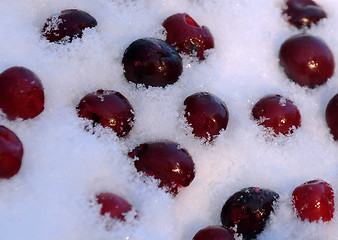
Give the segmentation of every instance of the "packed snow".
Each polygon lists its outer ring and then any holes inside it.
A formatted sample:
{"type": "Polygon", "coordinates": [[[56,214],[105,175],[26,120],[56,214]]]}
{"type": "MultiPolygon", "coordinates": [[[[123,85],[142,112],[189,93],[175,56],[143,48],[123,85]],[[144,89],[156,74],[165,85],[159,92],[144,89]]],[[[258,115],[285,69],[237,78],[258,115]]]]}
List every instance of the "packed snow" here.
{"type": "MultiPolygon", "coordinates": [[[[270,189],[279,193],[280,197],[265,229],[256,239],[261,240],[338,240],[338,211],[329,223],[301,221],[294,213],[291,202],[291,194],[294,188],[309,180],[322,179],[330,183],[338,196],[338,143],[333,140],[325,120],[325,110],[328,102],[338,91],[338,81],[336,73],[326,84],[314,89],[303,88],[288,80],[283,70],[279,65],[278,52],[284,40],[300,31],[288,23],[282,14],[283,0],[209,0],[58,0],[1,0],[0,5],[0,72],[12,66],[24,66],[38,75],[44,87],[45,95],[45,110],[34,119],[9,121],[2,115],[0,123],[15,132],[24,145],[23,163],[19,172],[13,178],[0,180],[0,240],[78,240],[143,240],[191,240],[197,231],[210,225],[221,225],[220,214],[223,205],[230,195],[245,187],[255,186],[270,189]],[[126,81],[121,63],[124,51],[132,41],[145,37],[166,38],[161,24],[171,14],[187,12],[198,24],[207,26],[214,36],[215,48],[209,51],[205,62],[183,56],[184,70],[178,82],[164,88],[140,88],[126,81]],[[174,197],[157,187],[156,182],[136,171],[132,160],[126,154],[142,142],[168,139],[178,143],[190,153],[195,163],[196,176],[191,185],[183,189],[174,197]],[[76,107],[83,96],[99,89],[119,91],[128,99],[135,111],[134,127],[126,138],[119,139],[111,130],[97,127],[94,135],[84,129],[87,121],[78,117],[76,107]],[[199,91],[207,91],[221,98],[229,109],[229,125],[212,144],[204,144],[203,140],[194,137],[183,118],[184,98],[199,91]],[[279,94],[293,101],[300,111],[303,123],[291,136],[267,137],[251,116],[252,107],[261,98],[269,94],[279,94]],[[47,18],[65,9],[79,8],[93,15],[99,24],[94,28],[85,30],[82,38],[67,44],[52,44],[42,37],[41,30],[47,18]],[[133,211],[128,214],[126,222],[115,221],[111,223],[99,214],[100,206],[95,203],[95,194],[110,191],[123,197],[133,205],[133,211]]],[[[338,62],[338,6],[335,0],[317,0],[329,16],[306,32],[324,39],[338,62]]]]}

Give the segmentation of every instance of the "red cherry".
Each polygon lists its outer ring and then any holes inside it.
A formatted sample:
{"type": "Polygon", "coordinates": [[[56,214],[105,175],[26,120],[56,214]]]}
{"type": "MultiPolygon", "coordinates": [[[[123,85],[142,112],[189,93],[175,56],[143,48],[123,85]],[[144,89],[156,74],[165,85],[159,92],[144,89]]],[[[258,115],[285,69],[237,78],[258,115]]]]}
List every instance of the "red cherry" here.
{"type": "Polygon", "coordinates": [[[3,126],[0,126],[0,178],[9,178],[16,174],[19,170],[21,166],[23,153],[23,148],[22,144],[20,140],[17,136],[15,136],[17,135],[7,128],[3,126]]]}
{"type": "Polygon", "coordinates": [[[288,0],[286,3],[286,9],[283,10],[283,14],[287,14],[289,23],[290,23],[298,28],[306,27],[310,27],[312,25],[310,24],[315,24],[320,20],[323,18],[326,18],[326,14],[324,10],[313,1],[311,0],[288,0]]]}
{"type": "Polygon", "coordinates": [[[96,194],[97,203],[101,205],[100,215],[104,215],[109,214],[109,216],[113,219],[117,219],[123,221],[125,221],[125,214],[129,212],[132,208],[132,207],[129,202],[128,202],[123,198],[115,194],[104,192],[106,193],[101,193],[97,195],[96,194]]]}
{"type": "Polygon", "coordinates": [[[77,37],[81,38],[83,34],[83,30],[87,28],[92,28],[97,25],[97,21],[90,15],[86,12],[80,10],[74,9],[69,9],[67,10],[63,10],[60,15],[55,15],[47,19],[47,21],[44,26],[42,32],[44,37],[51,42],[70,42],[77,37]]]}
{"type": "Polygon", "coordinates": [[[210,226],[203,229],[202,229],[198,232],[196,234],[193,238],[193,240],[235,240],[235,239],[230,231],[232,230],[229,230],[223,227],[219,226],[210,226]]]}
{"type": "Polygon", "coordinates": [[[214,48],[214,42],[213,37],[208,28],[204,26],[200,27],[195,21],[195,20],[185,13],[179,13],[173,15],[169,17],[163,22],[163,26],[167,32],[166,42],[174,46],[178,51],[191,55],[196,53],[197,57],[202,61],[205,57],[205,50],[214,48]]]}
{"type": "Polygon", "coordinates": [[[210,141],[214,139],[219,133],[222,129],[225,130],[227,126],[228,122],[229,115],[226,104],[220,99],[214,95],[206,92],[200,92],[192,95],[186,98],[184,102],[185,107],[185,117],[188,123],[193,129],[193,134],[198,137],[206,139],[210,141]]]}
{"type": "Polygon", "coordinates": [[[77,107],[79,117],[85,118],[93,121],[94,126],[99,123],[104,127],[108,127],[112,129],[118,137],[124,137],[131,131],[134,120],[134,116],[133,109],[129,102],[121,93],[111,90],[104,90],[100,89],[95,92],[90,93],[83,97],[77,107]]]}
{"type": "Polygon", "coordinates": [[[258,234],[263,231],[266,223],[270,215],[273,210],[273,204],[280,196],[275,192],[267,189],[263,189],[255,187],[249,187],[235,193],[227,200],[222,209],[221,215],[221,219],[223,226],[227,227],[231,227],[235,228],[237,233],[242,234],[244,238],[254,238],[258,234]]]}
{"type": "Polygon", "coordinates": [[[38,115],[44,110],[44,90],[40,80],[32,71],[23,67],[13,67],[6,70],[0,74],[0,107],[6,115],[8,119],[13,120],[17,118],[27,119],[36,117],[38,115]]]}
{"type": "Polygon", "coordinates": [[[281,47],[279,52],[280,64],[284,69],[289,78],[301,86],[305,86],[311,88],[324,84],[333,74],[335,65],[334,58],[330,50],[327,46],[324,41],[316,37],[306,34],[300,34],[291,37],[284,42],[281,47]]]}
{"type": "Polygon", "coordinates": [[[336,94],[329,102],[326,109],[326,119],[328,126],[330,129],[331,133],[333,136],[334,140],[338,141],[338,94],[336,94]]]}
{"type": "Polygon", "coordinates": [[[313,180],[296,187],[292,194],[292,201],[296,212],[298,216],[303,220],[309,220],[310,222],[322,220],[323,221],[330,221],[333,217],[335,205],[334,200],[334,193],[332,188],[329,183],[321,180],[313,180]]]}
{"type": "Polygon", "coordinates": [[[175,196],[178,192],[178,188],[189,186],[195,176],[194,167],[194,163],[191,157],[187,151],[176,143],[169,141],[164,141],[160,142],[144,143],[136,147],[133,151],[129,153],[129,157],[135,159],[134,163],[137,171],[146,173],[145,174],[154,178],[160,180],[159,187],[165,187],[175,196]]]}
{"type": "Polygon", "coordinates": [[[301,116],[299,111],[297,107],[293,103],[293,102],[279,95],[268,95],[258,101],[255,105],[252,110],[252,114],[254,118],[258,123],[266,128],[271,128],[275,134],[280,134],[280,133],[285,135],[293,132],[293,128],[298,128],[301,124],[301,116]]]}
{"type": "Polygon", "coordinates": [[[182,59],[173,47],[169,44],[159,39],[149,38],[139,39],[130,44],[124,54],[122,62],[124,66],[125,76],[128,81],[138,84],[144,84],[146,87],[151,86],[158,87],[156,86],[164,87],[169,84],[173,84],[177,81],[183,70],[182,59]]]}

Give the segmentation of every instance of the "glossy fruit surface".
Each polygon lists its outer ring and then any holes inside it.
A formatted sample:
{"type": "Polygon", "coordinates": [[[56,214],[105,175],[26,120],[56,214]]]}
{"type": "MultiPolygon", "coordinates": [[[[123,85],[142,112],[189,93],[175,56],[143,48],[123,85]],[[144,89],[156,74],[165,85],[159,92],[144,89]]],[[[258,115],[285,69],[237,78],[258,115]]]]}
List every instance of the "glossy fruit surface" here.
{"type": "Polygon", "coordinates": [[[338,141],[338,94],[336,94],[329,102],[326,109],[326,120],[327,124],[330,129],[331,133],[333,136],[334,140],[338,141]]]}
{"type": "Polygon", "coordinates": [[[229,115],[227,107],[225,103],[220,99],[214,95],[206,92],[200,92],[192,95],[186,98],[184,102],[185,108],[185,116],[187,123],[191,126],[193,130],[193,134],[198,137],[206,139],[210,141],[214,139],[215,136],[219,135],[220,131],[226,129],[228,123],[229,115]]]}
{"type": "Polygon", "coordinates": [[[15,136],[17,135],[7,128],[3,126],[0,126],[0,178],[9,178],[15,175],[19,170],[21,166],[23,153],[23,148],[22,144],[20,140],[17,136],[15,136]]]}
{"type": "Polygon", "coordinates": [[[133,109],[131,105],[127,99],[120,93],[116,91],[110,90],[100,90],[90,93],[86,95],[81,100],[77,107],[79,117],[85,118],[93,121],[93,125],[100,124],[104,127],[109,127],[115,132],[118,137],[123,137],[127,135],[131,130],[133,125],[134,120],[134,116],[133,109]]]}
{"type": "Polygon", "coordinates": [[[224,227],[234,228],[237,233],[242,234],[244,238],[254,238],[258,234],[263,231],[270,214],[273,210],[273,204],[280,196],[275,192],[267,189],[263,189],[256,187],[250,187],[241,190],[232,195],[225,203],[222,209],[221,216],[221,220],[224,227]]]}
{"type": "Polygon", "coordinates": [[[219,226],[210,226],[202,229],[198,232],[196,234],[193,238],[193,240],[235,240],[235,239],[231,233],[226,228],[219,226]]]}
{"type": "Polygon", "coordinates": [[[117,219],[123,221],[125,221],[125,214],[129,212],[132,208],[132,207],[129,202],[128,202],[123,198],[115,194],[107,192],[106,192],[96,195],[96,197],[97,203],[101,205],[100,215],[104,215],[109,214],[109,216],[113,219],[117,219]]]}
{"type": "Polygon", "coordinates": [[[178,194],[178,188],[189,186],[195,176],[194,163],[191,157],[187,151],[176,143],[169,141],[162,141],[158,142],[142,143],[129,153],[129,157],[135,159],[134,163],[137,171],[146,173],[145,174],[154,178],[160,180],[159,187],[165,187],[174,195],[178,194]]]}
{"type": "Polygon", "coordinates": [[[71,42],[75,38],[81,38],[83,34],[83,30],[87,28],[92,28],[97,25],[97,21],[91,15],[84,11],[76,9],[69,9],[61,11],[60,15],[55,15],[47,19],[42,31],[44,37],[51,42],[55,42],[59,43],[64,42],[71,42]]]}
{"type": "Polygon", "coordinates": [[[195,20],[185,13],[179,13],[171,16],[166,19],[162,24],[165,29],[167,33],[166,42],[172,45],[179,51],[187,54],[192,55],[196,54],[199,59],[205,59],[205,50],[214,48],[214,42],[213,37],[208,28],[204,26],[200,27],[195,21],[195,20]]]}
{"type": "Polygon", "coordinates": [[[254,119],[258,121],[258,124],[270,129],[276,134],[283,134],[285,135],[293,132],[293,128],[298,128],[301,124],[301,116],[299,111],[297,107],[293,103],[293,102],[279,95],[268,95],[257,102],[254,106],[252,110],[252,114],[254,119]]]}
{"type": "Polygon", "coordinates": [[[328,221],[332,220],[334,212],[335,207],[334,198],[334,193],[332,188],[330,184],[324,181],[320,180],[313,180],[296,187],[292,194],[292,201],[296,212],[299,218],[303,220],[307,220],[311,222],[320,220],[324,221],[328,221]]]}
{"type": "Polygon", "coordinates": [[[164,87],[169,84],[173,84],[177,81],[183,70],[182,59],[173,47],[169,44],[159,39],[151,38],[145,38],[143,39],[139,39],[130,44],[128,48],[125,50],[122,62],[124,66],[125,76],[128,81],[138,84],[142,84],[146,86],[160,87],[164,87]]]}
{"type": "Polygon", "coordinates": [[[330,50],[324,41],[317,37],[306,34],[298,34],[287,39],[281,46],[279,54],[280,64],[289,78],[301,86],[312,88],[324,84],[333,75],[335,66],[334,58],[330,50]]]}
{"type": "Polygon", "coordinates": [[[286,3],[286,7],[283,11],[284,14],[287,14],[289,23],[297,27],[298,28],[306,27],[310,27],[312,24],[316,24],[320,19],[325,18],[326,18],[326,14],[324,10],[313,1],[311,0],[288,0],[286,3]]]}
{"type": "Polygon", "coordinates": [[[17,118],[28,119],[33,118],[40,114],[44,109],[44,90],[40,80],[33,72],[26,68],[15,66],[17,67],[12,67],[6,70],[0,74],[0,106],[1,110],[5,113],[8,119],[13,120],[17,118]]]}

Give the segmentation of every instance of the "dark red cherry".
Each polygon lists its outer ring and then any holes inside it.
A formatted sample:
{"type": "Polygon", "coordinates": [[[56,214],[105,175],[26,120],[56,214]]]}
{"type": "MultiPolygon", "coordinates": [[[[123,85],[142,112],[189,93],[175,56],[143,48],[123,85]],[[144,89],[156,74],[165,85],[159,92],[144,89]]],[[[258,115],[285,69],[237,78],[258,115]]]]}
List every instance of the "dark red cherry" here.
{"type": "Polygon", "coordinates": [[[290,23],[298,28],[306,27],[310,27],[312,23],[313,24],[316,24],[320,19],[325,18],[326,18],[326,14],[324,10],[313,1],[311,0],[288,0],[286,3],[286,8],[283,10],[283,14],[287,14],[289,23],[290,23]]]}
{"type": "Polygon", "coordinates": [[[336,94],[329,102],[326,109],[326,118],[327,124],[330,129],[331,133],[333,136],[334,140],[338,141],[338,94],[336,94]]]}
{"type": "Polygon", "coordinates": [[[44,110],[44,90],[40,80],[33,72],[26,68],[15,66],[17,67],[12,67],[6,70],[0,74],[0,106],[1,110],[5,113],[8,119],[13,120],[17,118],[27,119],[36,117],[38,115],[44,110]]]}
{"type": "Polygon", "coordinates": [[[182,60],[180,56],[172,46],[164,41],[152,38],[146,38],[144,39],[139,39],[130,44],[128,48],[125,50],[122,62],[124,66],[124,71],[126,79],[137,84],[144,84],[146,87],[151,86],[158,87],[156,86],[164,87],[169,84],[172,84],[176,82],[183,71],[182,60]]]}
{"type": "Polygon", "coordinates": [[[214,42],[213,37],[208,28],[204,26],[200,27],[195,21],[195,20],[185,13],[179,13],[171,16],[166,19],[162,24],[165,29],[167,33],[166,42],[174,46],[178,51],[191,55],[196,54],[199,59],[202,60],[205,58],[205,50],[214,48],[214,42]]]}
{"type": "Polygon", "coordinates": [[[165,187],[174,195],[178,194],[178,188],[189,186],[195,176],[194,167],[194,163],[191,157],[187,151],[176,143],[169,141],[163,141],[159,142],[150,142],[144,143],[136,147],[133,151],[129,153],[129,157],[135,159],[134,163],[138,172],[143,172],[147,175],[159,180],[159,187],[165,187]]]}
{"type": "Polygon", "coordinates": [[[127,99],[120,93],[116,91],[110,90],[104,90],[100,89],[95,92],[90,93],[83,97],[77,107],[79,117],[86,118],[93,121],[93,125],[100,124],[104,127],[109,127],[115,132],[118,137],[124,137],[129,133],[132,128],[134,120],[134,116],[133,109],[131,105],[127,99]]]}
{"type": "Polygon", "coordinates": [[[194,135],[201,138],[204,138],[210,141],[214,139],[218,135],[221,130],[225,130],[227,126],[228,122],[229,115],[227,107],[225,103],[220,99],[214,95],[206,92],[200,92],[192,95],[186,98],[184,102],[185,107],[185,117],[189,125],[192,127],[194,135]]]}
{"type": "Polygon", "coordinates": [[[0,126],[0,178],[9,178],[16,174],[19,170],[21,166],[23,153],[23,148],[22,144],[20,140],[17,136],[15,136],[17,135],[7,128],[3,126],[0,126]]]}
{"type": "Polygon", "coordinates": [[[292,200],[294,208],[299,218],[303,220],[307,220],[311,222],[320,220],[324,221],[328,221],[332,220],[334,213],[335,206],[334,199],[334,193],[332,188],[330,184],[324,181],[320,180],[313,180],[296,187],[292,194],[292,200]]]}
{"type": "Polygon", "coordinates": [[[301,116],[299,111],[297,107],[293,103],[293,102],[279,95],[268,95],[257,102],[254,106],[252,110],[252,114],[255,120],[257,120],[259,125],[261,125],[270,130],[270,129],[276,134],[282,134],[286,135],[293,132],[293,129],[301,126],[301,116]]]}
{"type": "Polygon", "coordinates": [[[210,226],[203,229],[202,229],[198,232],[196,234],[193,238],[193,240],[235,240],[232,233],[231,234],[232,231],[220,226],[210,226]]]}
{"type": "Polygon", "coordinates": [[[106,192],[96,195],[96,197],[97,203],[101,205],[100,215],[104,215],[109,214],[109,216],[113,219],[117,219],[123,221],[125,221],[125,214],[129,212],[132,208],[132,207],[129,202],[128,202],[123,198],[115,194],[107,192],[106,192]]]}
{"type": "Polygon", "coordinates": [[[221,215],[221,219],[223,226],[235,229],[238,234],[242,234],[244,238],[254,238],[255,236],[263,231],[270,214],[273,210],[273,205],[275,201],[280,197],[276,192],[266,189],[262,189],[257,187],[248,187],[250,188],[245,188],[235,193],[227,200],[222,209],[221,215]]]}
{"type": "Polygon", "coordinates": [[[312,88],[323,84],[333,75],[335,66],[334,58],[330,50],[323,40],[307,34],[300,34],[291,37],[284,42],[281,47],[279,52],[280,64],[284,69],[288,77],[293,81],[297,83],[301,86],[312,88]]]}
{"type": "Polygon", "coordinates": [[[76,9],[69,9],[61,11],[61,14],[52,16],[53,17],[48,18],[42,30],[43,36],[51,42],[71,42],[75,38],[81,38],[83,34],[83,30],[87,28],[92,28],[97,25],[97,21],[91,15],[84,11],[76,9]]]}

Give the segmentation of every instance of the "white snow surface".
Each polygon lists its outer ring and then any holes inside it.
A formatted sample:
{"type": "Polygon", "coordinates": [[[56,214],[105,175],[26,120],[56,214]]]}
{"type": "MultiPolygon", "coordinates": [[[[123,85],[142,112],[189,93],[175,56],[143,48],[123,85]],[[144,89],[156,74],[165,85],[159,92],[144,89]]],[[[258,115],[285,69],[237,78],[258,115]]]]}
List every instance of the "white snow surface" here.
{"type": "MultiPolygon", "coordinates": [[[[209,225],[220,225],[220,214],[223,204],[232,194],[245,187],[255,186],[279,192],[280,198],[264,231],[258,236],[257,240],[338,240],[338,213],[336,209],[333,221],[314,223],[304,222],[297,218],[291,205],[291,194],[294,188],[309,180],[322,179],[330,183],[338,197],[338,143],[333,140],[325,120],[325,110],[328,102],[338,91],[337,73],[325,84],[312,90],[301,87],[288,80],[279,64],[278,53],[283,40],[301,31],[289,24],[280,12],[284,4],[283,0],[99,0],[0,0],[0,72],[12,66],[23,66],[35,72],[41,80],[45,90],[45,110],[35,119],[10,121],[1,116],[0,123],[15,132],[24,145],[23,163],[19,173],[10,179],[0,180],[0,240],[7,240],[184,240],[191,239],[197,231],[209,225]],[[165,88],[138,88],[124,79],[122,61],[123,52],[131,42],[139,38],[150,37],[165,39],[161,23],[171,14],[187,12],[198,24],[207,26],[214,36],[215,48],[209,51],[205,61],[199,62],[193,58],[183,57],[184,69],[178,82],[165,88]],[[175,198],[156,186],[156,182],[136,172],[132,160],[127,155],[134,147],[144,142],[164,139],[175,141],[189,151],[195,163],[196,176],[190,186],[182,189],[175,198]],[[135,111],[135,121],[133,129],[126,138],[118,139],[111,130],[99,128],[92,134],[84,130],[86,121],[77,116],[76,107],[83,95],[100,89],[118,90],[129,100],[135,111]],[[227,130],[221,133],[213,144],[205,144],[190,133],[183,119],[183,102],[186,97],[198,91],[208,91],[218,96],[227,104],[230,116],[227,130]],[[302,125],[292,136],[267,139],[262,130],[251,117],[252,106],[261,98],[272,93],[280,94],[294,102],[301,112],[302,125]],[[53,44],[42,38],[41,30],[47,18],[65,9],[80,8],[95,17],[98,23],[97,27],[86,30],[82,38],[65,45],[53,44]],[[126,222],[113,222],[111,228],[107,228],[107,219],[100,217],[98,205],[93,201],[96,194],[104,191],[120,195],[132,204],[134,213],[128,214],[126,222]],[[132,217],[136,210],[138,218],[132,217]]],[[[316,0],[327,12],[328,17],[306,31],[326,41],[338,63],[338,5],[335,0],[316,0]]]]}

